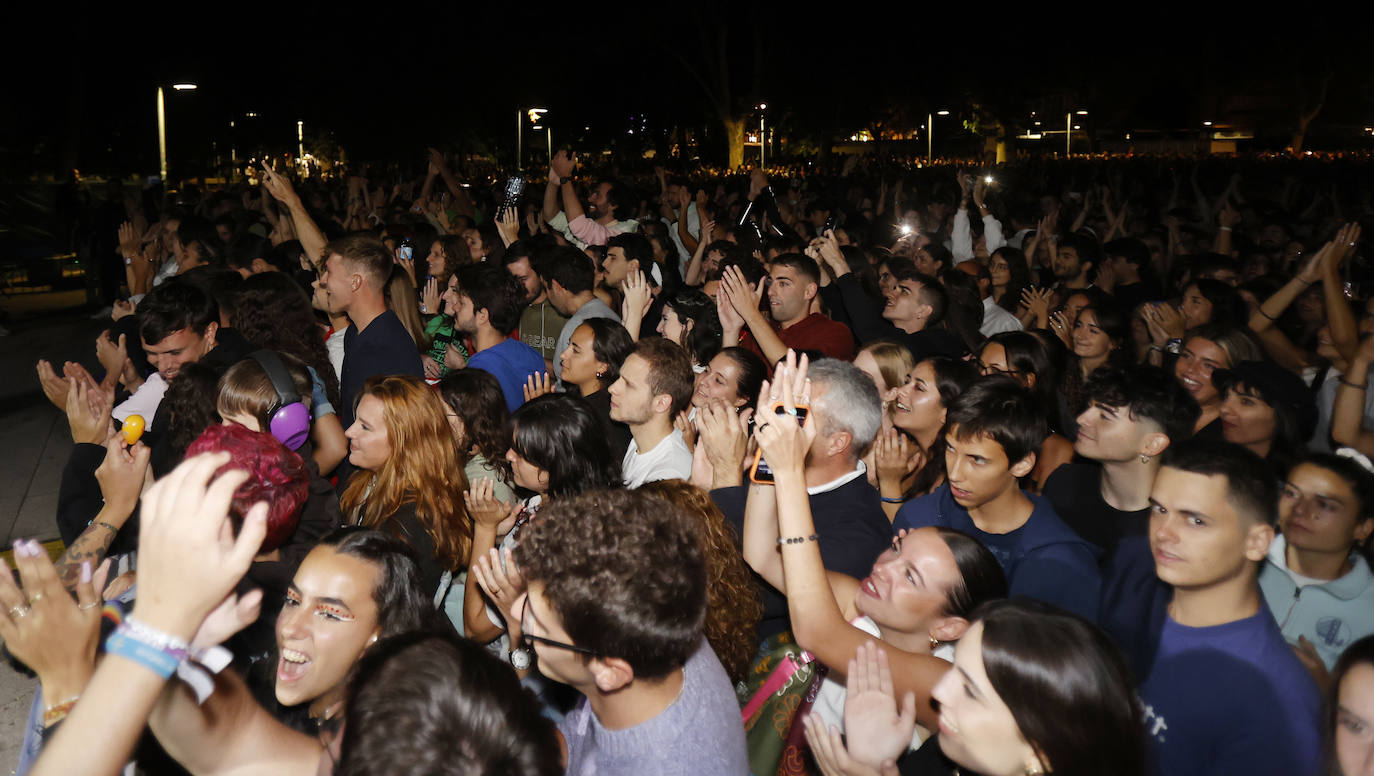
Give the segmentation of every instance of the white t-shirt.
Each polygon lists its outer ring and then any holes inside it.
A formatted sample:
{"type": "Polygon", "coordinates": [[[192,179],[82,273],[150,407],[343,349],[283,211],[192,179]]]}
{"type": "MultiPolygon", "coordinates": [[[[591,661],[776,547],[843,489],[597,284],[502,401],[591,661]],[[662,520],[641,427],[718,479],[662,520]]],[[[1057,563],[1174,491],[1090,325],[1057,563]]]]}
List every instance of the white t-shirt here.
{"type": "MultiPolygon", "coordinates": [[[[826,676],[809,713],[817,715],[827,728],[833,725],[843,733],[845,729],[844,718],[844,707],[847,690],[845,685],[826,676]]],[[[851,624],[879,639],[881,634],[877,625],[869,616],[861,616],[853,620],[851,624]]],[[[917,749],[930,733],[922,725],[917,725],[913,733],[909,749],[917,749]]],[[[943,644],[932,653],[937,657],[952,662],[953,644],[943,644]]]]}
{"type": "Polygon", "coordinates": [[[626,487],[632,489],[648,482],[670,479],[690,479],[693,457],[680,430],[676,428],[647,453],[639,453],[636,441],[632,439],[623,460],[622,472],[626,487]]]}

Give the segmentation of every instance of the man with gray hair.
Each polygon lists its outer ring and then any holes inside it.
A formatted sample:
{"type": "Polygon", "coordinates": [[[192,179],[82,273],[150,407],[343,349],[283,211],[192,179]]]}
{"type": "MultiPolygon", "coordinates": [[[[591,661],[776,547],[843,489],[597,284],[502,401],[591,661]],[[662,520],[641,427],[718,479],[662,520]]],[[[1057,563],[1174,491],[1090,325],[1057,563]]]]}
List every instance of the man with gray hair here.
{"type": "MultiPolygon", "coordinates": [[[[863,458],[881,428],[881,402],[872,379],[850,363],[834,359],[820,359],[810,365],[810,409],[805,424],[818,424],[818,432],[807,455],[805,475],[823,563],[827,569],[862,579],[867,576],[876,557],[891,543],[891,525],[882,509],[878,492],[867,480],[863,458]]],[[[711,497],[736,529],[736,536],[742,535],[744,516],[748,509],[775,509],[773,497],[761,490],[773,485],[743,484],[743,431],[736,424],[703,422],[698,444],[703,445],[713,471],[711,497]]],[[[790,627],[785,597],[759,579],[764,611],[758,632],[760,640],[790,627]]],[[[759,407],[760,423],[772,409],[759,407]]]]}

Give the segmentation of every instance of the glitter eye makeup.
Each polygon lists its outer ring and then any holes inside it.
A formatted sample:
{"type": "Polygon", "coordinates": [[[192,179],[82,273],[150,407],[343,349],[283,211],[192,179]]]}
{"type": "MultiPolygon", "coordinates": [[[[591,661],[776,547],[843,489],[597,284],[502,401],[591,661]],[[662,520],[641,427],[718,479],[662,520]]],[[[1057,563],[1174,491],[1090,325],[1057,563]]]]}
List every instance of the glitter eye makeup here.
{"type": "Polygon", "coordinates": [[[353,615],[340,608],[326,604],[320,604],[316,606],[316,612],[325,614],[333,618],[344,621],[352,621],[356,619],[353,615]]]}

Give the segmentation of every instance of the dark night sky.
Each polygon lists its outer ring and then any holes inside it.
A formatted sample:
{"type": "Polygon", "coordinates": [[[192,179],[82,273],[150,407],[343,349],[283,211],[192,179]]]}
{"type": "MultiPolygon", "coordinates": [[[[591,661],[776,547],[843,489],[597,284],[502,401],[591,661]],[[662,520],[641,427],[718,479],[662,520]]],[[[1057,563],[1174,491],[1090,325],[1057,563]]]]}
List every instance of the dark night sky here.
{"type": "Polygon", "coordinates": [[[245,1],[217,6],[161,3],[56,8],[29,28],[35,37],[63,30],[62,45],[41,56],[15,49],[5,55],[7,119],[0,128],[0,175],[58,170],[63,149],[77,148],[77,164],[87,170],[151,170],[156,164],[155,84],[193,79],[201,89],[169,98],[169,135],[174,153],[226,135],[231,116],[248,123],[239,141],[266,140],[283,150],[294,142],[295,120],[305,120],[308,135],[326,129],[357,158],[417,158],[424,145],[485,141],[509,150],[517,107],[545,103],[556,142],[592,126],[590,142],[624,133],[631,116],[647,116],[651,126],[715,125],[702,92],[671,52],[697,60],[699,27],[730,30],[736,93],[741,103],[752,96],[751,29],[761,29],[766,53],[757,79],[773,118],[793,133],[825,133],[862,127],[887,105],[923,115],[928,107],[963,107],[970,97],[1018,115],[1029,108],[1058,111],[1066,95],[1090,108],[1099,127],[1187,126],[1215,109],[1211,98],[1269,94],[1280,107],[1293,104],[1299,77],[1336,73],[1322,121],[1360,123],[1374,120],[1374,70],[1364,53],[1363,19],[1263,18],[1241,7],[1170,13],[1139,4],[1039,11],[1030,6],[1001,13],[920,8],[917,4],[845,14],[846,4],[828,4],[826,14],[809,18],[794,10],[743,10],[743,4],[700,3],[702,23],[686,18],[683,4],[564,5],[545,10],[530,4],[371,4],[342,11],[337,4],[245,1]]]}

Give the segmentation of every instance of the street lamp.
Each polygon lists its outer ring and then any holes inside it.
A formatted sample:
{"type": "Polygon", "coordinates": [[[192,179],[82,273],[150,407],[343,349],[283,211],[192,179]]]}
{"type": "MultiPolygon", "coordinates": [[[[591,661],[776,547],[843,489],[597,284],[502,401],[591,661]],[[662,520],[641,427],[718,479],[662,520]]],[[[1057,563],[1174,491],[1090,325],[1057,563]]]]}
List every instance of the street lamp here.
{"type": "MultiPolygon", "coordinates": [[[[526,115],[534,130],[542,129],[539,125],[540,118],[549,110],[542,108],[529,108],[531,109],[517,111],[517,168],[521,168],[523,159],[523,125],[526,115]]],[[[550,160],[552,159],[551,148],[551,136],[549,141],[550,153],[550,160]]]]}
{"type": "Polygon", "coordinates": [[[946,116],[950,115],[950,111],[946,110],[939,110],[932,114],[928,113],[927,132],[928,149],[927,156],[927,164],[931,164],[933,159],[933,115],[946,116]]]}
{"type": "Polygon", "coordinates": [[[1089,112],[1085,110],[1078,110],[1066,113],[1066,158],[1071,157],[1071,150],[1072,132],[1075,127],[1072,123],[1073,115],[1086,116],[1089,112]]]}
{"type": "Polygon", "coordinates": [[[760,169],[763,169],[765,165],[765,148],[766,142],[765,113],[767,107],[767,103],[760,103],[755,108],[760,111],[760,169]]]}
{"type": "MultiPolygon", "coordinates": [[[[158,132],[160,164],[160,177],[165,192],[167,184],[167,159],[166,150],[164,92],[163,85],[158,85],[157,90],[157,110],[158,132]]],[[[197,84],[183,82],[172,84],[172,88],[177,91],[192,91],[197,89],[197,84]]]]}

